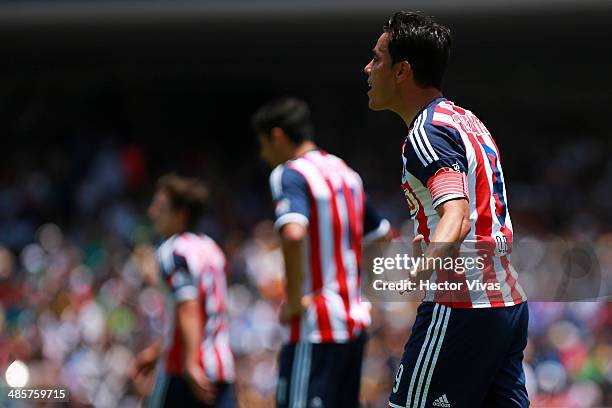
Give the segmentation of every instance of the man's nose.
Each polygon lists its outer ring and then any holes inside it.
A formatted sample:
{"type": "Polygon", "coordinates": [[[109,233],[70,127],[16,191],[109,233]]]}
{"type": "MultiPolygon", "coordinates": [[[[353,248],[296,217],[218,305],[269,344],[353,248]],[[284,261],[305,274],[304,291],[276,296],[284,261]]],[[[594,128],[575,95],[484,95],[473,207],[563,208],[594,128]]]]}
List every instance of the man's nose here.
{"type": "Polygon", "coordinates": [[[364,68],[364,73],[369,76],[371,71],[371,62],[369,62],[364,68]]]}

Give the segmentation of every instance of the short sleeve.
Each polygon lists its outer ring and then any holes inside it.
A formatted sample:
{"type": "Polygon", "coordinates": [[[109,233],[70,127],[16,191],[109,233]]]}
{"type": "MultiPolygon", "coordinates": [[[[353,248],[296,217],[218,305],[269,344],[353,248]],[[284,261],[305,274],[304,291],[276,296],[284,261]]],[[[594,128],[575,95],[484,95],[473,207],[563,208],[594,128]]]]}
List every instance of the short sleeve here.
{"type": "Polygon", "coordinates": [[[467,160],[465,147],[457,130],[451,127],[426,123],[426,110],[415,122],[407,138],[404,149],[404,157],[407,171],[420,180],[422,184],[428,188],[431,194],[434,208],[446,201],[458,198],[469,199],[467,184],[467,160]]]}
{"type": "Polygon", "coordinates": [[[310,208],[307,183],[303,176],[297,171],[282,165],[274,169],[270,177],[270,185],[275,207],[275,228],[279,229],[287,223],[297,223],[305,226],[309,224],[310,208]]]}
{"type": "Polygon", "coordinates": [[[366,198],[363,230],[364,232],[363,240],[365,243],[370,242],[386,235],[390,228],[390,223],[379,215],[376,209],[367,195],[366,198]]]}
{"type": "Polygon", "coordinates": [[[197,299],[198,295],[197,287],[194,276],[190,273],[186,259],[183,255],[173,252],[166,260],[162,260],[161,265],[162,274],[171,294],[177,302],[182,302],[188,300],[197,299]]]}

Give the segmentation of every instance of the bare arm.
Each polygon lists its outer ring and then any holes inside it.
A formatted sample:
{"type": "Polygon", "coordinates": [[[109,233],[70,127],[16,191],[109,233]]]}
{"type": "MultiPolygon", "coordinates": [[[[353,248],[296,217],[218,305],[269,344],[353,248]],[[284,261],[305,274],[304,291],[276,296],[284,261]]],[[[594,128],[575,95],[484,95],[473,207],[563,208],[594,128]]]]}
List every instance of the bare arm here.
{"type": "Polygon", "coordinates": [[[280,232],[281,238],[281,243],[285,264],[286,286],[287,302],[285,308],[281,316],[281,320],[286,323],[292,318],[301,314],[303,309],[302,296],[302,279],[304,274],[303,267],[304,256],[303,243],[306,233],[306,227],[300,224],[294,223],[288,223],[282,227],[280,232]]]}
{"type": "Polygon", "coordinates": [[[209,403],[213,403],[215,395],[215,388],[208,380],[202,367],[199,360],[199,349],[201,344],[202,330],[202,319],[197,300],[187,300],[177,304],[177,325],[181,334],[183,345],[183,365],[185,369],[185,374],[196,396],[203,401],[209,403]]]}
{"type": "MultiPolygon", "coordinates": [[[[453,199],[445,202],[439,205],[436,210],[440,218],[440,220],[431,239],[431,242],[444,244],[448,243],[461,244],[466,237],[470,230],[469,211],[469,205],[467,200],[463,199],[453,199]]],[[[439,254],[432,253],[431,255],[434,256],[439,254]]]]}
{"type": "Polygon", "coordinates": [[[202,329],[201,317],[198,308],[198,304],[196,300],[187,300],[177,305],[177,324],[182,335],[183,343],[183,361],[185,366],[196,362],[197,364],[199,355],[198,351],[201,343],[202,329]]]}
{"type": "Polygon", "coordinates": [[[136,371],[144,371],[146,372],[152,369],[160,355],[162,350],[162,339],[156,339],[148,346],[137,354],[134,362],[136,371]]]}

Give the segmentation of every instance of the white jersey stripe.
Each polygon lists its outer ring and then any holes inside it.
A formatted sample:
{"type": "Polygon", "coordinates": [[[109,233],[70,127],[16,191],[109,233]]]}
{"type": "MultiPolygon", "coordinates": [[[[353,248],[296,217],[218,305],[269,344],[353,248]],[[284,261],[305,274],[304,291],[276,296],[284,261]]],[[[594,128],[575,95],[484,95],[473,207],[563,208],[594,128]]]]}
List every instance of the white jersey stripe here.
{"type": "Polygon", "coordinates": [[[302,368],[301,378],[300,385],[300,394],[298,402],[295,408],[306,408],[307,404],[308,392],[308,388],[310,376],[312,343],[306,342],[304,345],[304,354],[303,356],[304,360],[302,368]]]}
{"type": "MultiPolygon", "coordinates": [[[[497,282],[504,282],[506,279],[507,273],[503,266],[499,257],[493,257],[493,265],[496,277],[497,282]]],[[[502,299],[506,302],[512,300],[512,296],[511,289],[508,285],[500,285],[502,295],[502,299]]]]}
{"type": "Polygon", "coordinates": [[[297,406],[298,399],[299,397],[298,393],[299,375],[301,373],[302,359],[303,349],[305,342],[297,342],[294,349],[294,354],[292,367],[291,380],[289,400],[289,407],[293,407],[297,406]]]}
{"type": "MultiPolygon", "coordinates": [[[[427,375],[427,378],[422,397],[420,408],[424,408],[433,374],[440,351],[444,339],[452,309],[450,308],[446,308],[446,312],[445,314],[441,332],[435,351],[432,362],[427,375]]],[[[443,396],[446,398],[446,395],[443,396]]]]}
{"type": "Polygon", "coordinates": [[[329,191],[324,181],[321,177],[320,173],[312,163],[307,160],[301,160],[292,161],[290,166],[298,171],[304,176],[309,186],[312,190],[314,197],[320,199],[329,199],[329,191]]]}
{"type": "Polygon", "coordinates": [[[336,275],[333,251],[333,226],[329,220],[331,220],[330,197],[330,192],[319,170],[310,162],[306,160],[298,160],[292,163],[305,177],[315,196],[318,211],[319,248],[323,286],[334,284],[336,275]]]}
{"type": "Polygon", "coordinates": [[[433,121],[438,122],[444,123],[446,125],[451,127],[455,127],[456,125],[452,119],[452,117],[444,113],[436,112],[434,112],[434,114],[432,118],[433,121]]]}
{"type": "Polygon", "coordinates": [[[420,374],[415,394],[414,406],[418,408],[420,399],[422,396],[421,392],[424,380],[428,374],[427,374],[431,368],[429,364],[431,360],[432,354],[438,340],[442,323],[446,316],[447,307],[441,304],[440,308],[438,318],[433,332],[432,339],[429,344],[422,367],[423,369],[420,374]]]}
{"type": "MultiPolygon", "coordinates": [[[[354,272],[355,264],[355,256],[352,250],[349,246],[350,227],[347,204],[343,194],[337,194],[337,204],[340,221],[342,227],[341,230],[341,256],[345,271],[345,283],[347,290],[347,294],[349,305],[351,302],[352,298],[351,281],[356,283],[356,279],[350,279],[355,276],[354,272]]],[[[344,319],[345,329],[348,333],[349,329],[348,323],[350,315],[344,319]]],[[[350,307],[347,311],[347,314],[350,310],[350,307]]],[[[347,199],[351,199],[349,196],[347,199]]]]}
{"type": "Polygon", "coordinates": [[[433,158],[432,161],[436,161],[440,159],[439,158],[437,154],[433,148],[426,133],[424,126],[425,122],[427,118],[427,111],[426,109],[423,113],[423,119],[420,124],[419,129],[422,138],[427,146],[427,148],[433,158]]]}
{"type": "MultiPolygon", "coordinates": [[[[303,256],[303,263],[305,272],[303,278],[303,289],[305,293],[312,293],[313,289],[312,284],[312,278],[310,273],[307,272],[311,270],[311,256],[303,256]]],[[[303,248],[304,254],[310,254],[310,241],[307,239],[303,239],[303,248]]]]}
{"type": "Polygon", "coordinates": [[[418,157],[422,164],[426,167],[428,163],[423,156],[419,146],[418,148],[415,138],[415,130],[420,123],[422,117],[420,116],[417,120],[414,127],[412,128],[414,129],[409,132],[409,138],[412,145],[418,157]]]}
{"type": "MultiPolygon", "coordinates": [[[[346,261],[347,279],[348,295],[349,293],[350,310],[352,314],[360,308],[352,306],[360,302],[359,283],[359,268],[357,256],[351,244],[359,246],[362,243],[354,243],[352,239],[357,239],[362,238],[362,242],[366,242],[363,233],[363,227],[362,223],[357,223],[353,227],[357,237],[354,237],[351,228],[350,219],[346,223],[347,236],[346,247],[347,254],[345,257],[346,261]]],[[[342,170],[341,175],[349,194],[346,200],[351,202],[353,207],[353,215],[357,220],[362,220],[364,216],[360,216],[360,202],[362,198],[360,193],[361,189],[360,180],[358,180],[355,172],[349,171],[349,168],[343,163],[341,163],[342,170]]],[[[351,315],[357,321],[361,320],[351,315]]],[[[349,211],[347,206],[347,212],[349,211]]]]}
{"type": "Polygon", "coordinates": [[[417,142],[417,143],[420,148],[421,155],[424,157],[428,164],[432,163],[433,159],[430,153],[427,149],[425,145],[423,139],[427,137],[424,133],[423,125],[424,125],[426,118],[426,111],[424,111],[420,118],[420,122],[418,127],[416,126],[413,128],[415,129],[413,133],[417,142]]]}
{"type": "MultiPolygon", "coordinates": [[[[227,331],[223,331],[218,335],[221,339],[219,349],[220,354],[222,362],[227,361],[231,359],[233,360],[233,356],[231,351],[229,335],[227,331]]],[[[223,380],[235,378],[235,368],[233,364],[231,365],[225,364],[223,365],[224,371],[224,376],[223,380]]]]}
{"type": "Polygon", "coordinates": [[[426,337],[422,345],[415,365],[413,371],[407,395],[407,401],[406,408],[413,408],[412,402],[412,398],[414,386],[418,375],[425,350],[428,346],[433,328],[437,323],[440,304],[435,304],[434,307],[431,321],[429,326],[427,330],[426,337]]]}
{"type": "Polygon", "coordinates": [[[205,341],[201,348],[202,348],[203,361],[207,375],[213,383],[218,380],[218,372],[217,361],[214,349],[214,345],[212,343],[212,339],[208,337],[205,341]]]}
{"type": "Polygon", "coordinates": [[[270,176],[270,187],[273,197],[275,198],[280,196],[282,192],[282,185],[281,181],[282,179],[282,175],[284,171],[284,166],[280,165],[275,168],[272,172],[270,176]]]}

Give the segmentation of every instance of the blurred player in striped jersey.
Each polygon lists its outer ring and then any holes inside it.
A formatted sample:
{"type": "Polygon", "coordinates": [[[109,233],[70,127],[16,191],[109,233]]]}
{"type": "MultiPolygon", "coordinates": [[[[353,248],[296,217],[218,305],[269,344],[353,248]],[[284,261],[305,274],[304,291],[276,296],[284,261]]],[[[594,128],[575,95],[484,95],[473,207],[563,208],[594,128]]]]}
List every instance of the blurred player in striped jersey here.
{"type": "Polygon", "coordinates": [[[137,358],[137,372],[151,367],[161,354],[158,364],[154,390],[147,403],[152,407],[212,407],[227,408],[235,406],[232,383],[234,379],[234,364],[229,345],[227,316],[225,303],[227,294],[225,271],[225,258],[222,251],[210,237],[194,232],[195,224],[202,213],[208,197],[207,190],[199,181],[174,175],[166,175],[160,179],[149,212],[156,230],[165,240],[157,250],[161,282],[167,294],[166,307],[166,328],[167,336],[163,344],[158,343],[143,351],[137,358]]]}
{"type": "Polygon", "coordinates": [[[362,242],[386,238],[389,232],[389,223],[379,217],[366,199],[360,176],[340,159],[318,148],[313,141],[313,128],[308,107],[304,102],[293,98],[284,98],[265,105],[253,116],[252,123],[260,142],[262,158],[274,168],[270,177],[270,185],[275,205],[276,227],[280,233],[285,264],[287,301],[281,311],[281,321],[289,327],[289,342],[282,348],[279,361],[279,378],[277,390],[277,407],[358,407],[361,365],[366,337],[366,329],[370,322],[369,304],[361,302],[359,272],[362,242]]]}
{"type": "Polygon", "coordinates": [[[487,128],[473,113],[456,105],[442,96],[441,84],[450,50],[451,37],[449,29],[417,13],[397,12],[387,23],[373,50],[373,58],[364,69],[371,88],[368,92],[370,109],[390,110],[401,116],[409,129],[402,151],[402,184],[415,227],[414,255],[425,260],[412,274],[412,278],[440,283],[451,282],[462,283],[465,290],[472,283],[472,289],[452,292],[445,290],[428,290],[421,305],[397,373],[389,402],[390,407],[445,407],[449,408],[478,407],[525,407],[529,405],[522,365],[523,351],[527,342],[528,310],[524,293],[517,281],[517,275],[509,260],[513,235],[499,150],[487,128]],[[478,256],[483,262],[462,272],[455,268],[432,267],[437,259],[449,257],[455,259],[461,243],[460,257],[478,256]]]}

